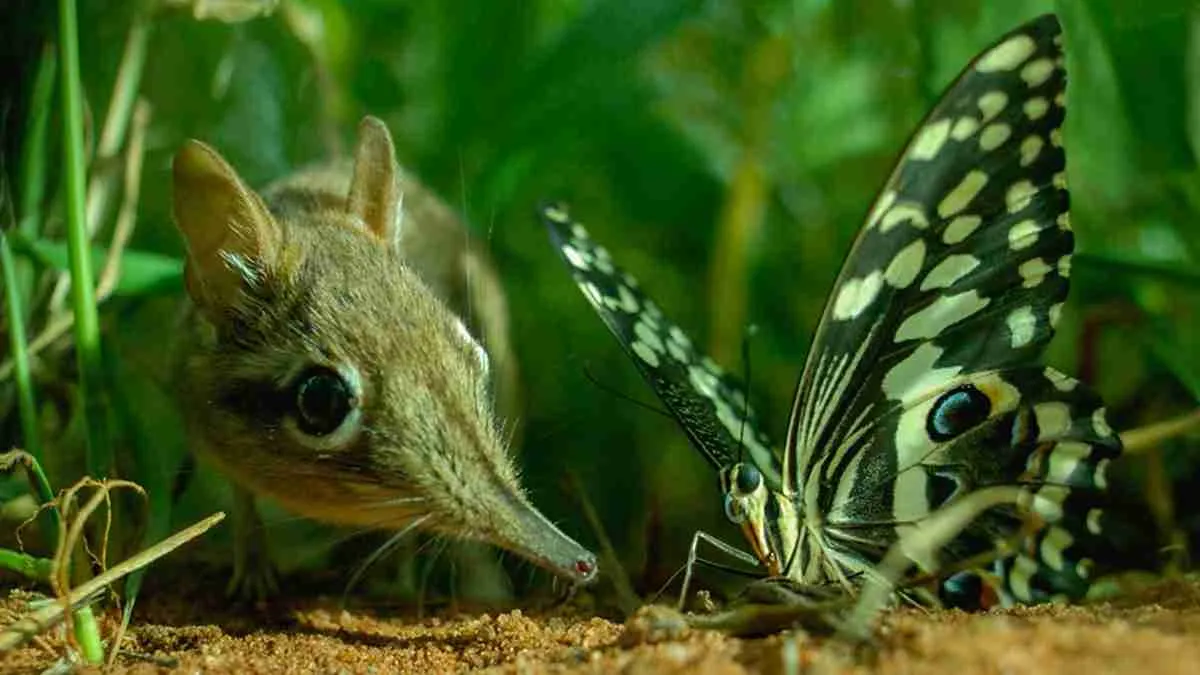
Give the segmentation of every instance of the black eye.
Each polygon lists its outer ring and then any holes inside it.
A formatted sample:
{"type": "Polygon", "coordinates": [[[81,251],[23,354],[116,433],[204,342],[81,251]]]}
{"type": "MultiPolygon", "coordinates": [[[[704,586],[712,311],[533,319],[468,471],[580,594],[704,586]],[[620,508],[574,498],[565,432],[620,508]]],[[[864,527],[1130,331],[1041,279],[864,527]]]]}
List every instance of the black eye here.
{"type": "Polygon", "coordinates": [[[762,481],[762,476],[758,469],[752,465],[747,464],[743,464],[738,467],[735,479],[735,485],[738,492],[742,494],[750,494],[757,490],[762,481]]]}
{"type": "Polygon", "coordinates": [[[337,372],[323,367],[317,367],[306,372],[297,381],[295,388],[295,414],[297,427],[304,433],[313,436],[325,436],[336,430],[350,413],[353,406],[353,396],[349,386],[337,372]]]}
{"type": "Polygon", "coordinates": [[[927,422],[927,430],[931,438],[936,441],[947,441],[958,436],[987,419],[991,406],[990,399],[973,385],[965,385],[945,393],[931,408],[927,422]]]}

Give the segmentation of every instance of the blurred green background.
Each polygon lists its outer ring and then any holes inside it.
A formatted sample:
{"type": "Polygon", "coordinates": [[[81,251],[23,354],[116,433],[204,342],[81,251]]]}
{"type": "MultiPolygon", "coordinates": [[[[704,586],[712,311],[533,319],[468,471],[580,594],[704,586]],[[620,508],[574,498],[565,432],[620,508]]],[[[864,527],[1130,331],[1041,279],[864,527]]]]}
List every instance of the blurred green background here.
{"type": "MultiPolygon", "coordinates": [[[[132,27],[141,26],[145,56],[136,92],[149,106],[137,223],[117,290],[101,309],[121,473],[151,488],[159,517],[184,445],[161,368],[179,298],[179,240],[169,218],[169,162],[182,140],[195,137],[213,144],[254,185],[350,144],[357,121],[369,112],[389,123],[402,162],[458,209],[487,242],[507,285],[525,394],[524,480],[538,506],[586,545],[596,542],[565,475],[575,472],[637,588],[653,592],[684,560],[692,532],[701,528],[740,546],[740,534],[722,518],[716,476],[670,420],[625,399],[659,404],[574,286],[533,214],[543,198],[561,198],[674,318],[730,370],[740,371],[742,333],[751,324],[752,397],[772,438],[782,440],[793,388],[827,293],[858,225],[907,137],[961,67],[992,40],[1036,14],[1056,10],[1065,26],[1070,84],[1067,147],[1077,248],[1071,297],[1048,361],[1095,384],[1109,404],[1115,427],[1123,429],[1189,411],[1200,394],[1199,320],[1200,256],[1200,7],[1182,0],[832,1],[565,0],[503,1],[284,0],[260,18],[253,0],[133,2],[80,0],[81,52],[92,151],[132,27]]],[[[40,51],[54,37],[55,3],[9,0],[2,56],[11,70],[4,143],[10,187],[16,179],[40,51]]],[[[33,363],[53,479],[62,486],[81,475],[68,336],[43,352],[33,363]]],[[[1187,530],[1200,507],[1193,442],[1185,439],[1129,467],[1130,489],[1150,489],[1168,522],[1187,530]]],[[[276,512],[270,528],[300,553],[288,556],[291,566],[319,566],[338,535],[276,512]]],[[[62,239],[57,113],[50,108],[49,187],[35,237],[50,249],[62,239]]],[[[176,527],[229,504],[219,477],[200,475],[170,517],[176,527]]],[[[0,382],[0,450],[21,444],[10,375],[0,382]]],[[[93,170],[119,174],[97,241],[108,242],[119,197],[124,155],[98,159],[93,170]]],[[[45,328],[45,285],[31,290],[30,334],[45,328]]],[[[196,548],[220,559],[228,536],[224,528],[196,548]]],[[[333,562],[344,580],[353,563],[333,562]]]]}

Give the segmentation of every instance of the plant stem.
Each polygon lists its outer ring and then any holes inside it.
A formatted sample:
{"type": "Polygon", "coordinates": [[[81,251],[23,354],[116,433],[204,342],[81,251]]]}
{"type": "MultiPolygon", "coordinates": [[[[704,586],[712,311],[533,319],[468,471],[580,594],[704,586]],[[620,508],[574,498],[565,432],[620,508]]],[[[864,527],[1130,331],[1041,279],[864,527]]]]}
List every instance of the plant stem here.
{"type": "Polygon", "coordinates": [[[85,216],[85,166],[83,140],[82,91],[79,67],[77,14],[74,0],[59,0],[59,42],[62,71],[61,86],[65,183],[65,201],[68,230],[68,245],[71,269],[73,307],[75,318],[75,344],[79,375],[80,397],[83,405],[87,444],[87,472],[97,478],[107,476],[111,462],[103,393],[101,350],[98,315],[95,300],[87,223],[85,216]]]}
{"type": "Polygon", "coordinates": [[[43,48],[34,82],[21,151],[19,174],[20,188],[20,201],[18,205],[19,230],[29,238],[36,238],[41,220],[41,207],[44,196],[46,167],[47,131],[57,67],[57,60],[53,44],[47,43],[43,48]]]}
{"type": "Polygon", "coordinates": [[[24,449],[40,462],[43,458],[37,412],[26,344],[23,303],[17,277],[16,261],[13,255],[7,234],[0,229],[0,272],[3,278],[10,347],[13,363],[24,449]]]}
{"type": "Polygon", "coordinates": [[[1137,454],[1146,452],[1171,439],[1200,429],[1200,408],[1189,413],[1167,420],[1141,427],[1124,431],[1120,435],[1126,454],[1137,454]]]}
{"type": "MultiPolygon", "coordinates": [[[[0,454],[0,471],[8,471],[19,462],[26,468],[27,477],[40,504],[50,504],[55,498],[51,485],[38,460],[30,453],[18,450],[0,454]]],[[[56,540],[58,533],[53,533],[56,540]]]]}
{"type": "MultiPolygon", "coordinates": [[[[44,505],[52,503],[54,496],[48,480],[38,460],[30,452],[15,450],[0,455],[0,471],[8,471],[18,463],[23,464],[26,470],[26,477],[38,498],[39,504],[44,505]]],[[[0,568],[7,569],[36,581],[51,582],[54,571],[54,561],[47,559],[39,558],[20,552],[0,548],[0,568]]],[[[61,525],[59,513],[55,507],[43,510],[40,519],[47,529],[46,538],[51,541],[58,541],[61,525]]]]}
{"type": "MultiPolygon", "coordinates": [[[[19,232],[30,239],[36,237],[42,222],[42,205],[45,191],[46,173],[47,135],[57,67],[56,54],[52,43],[46,43],[43,48],[33,86],[21,148],[18,180],[19,198],[17,215],[19,232]]],[[[19,259],[16,264],[16,283],[20,298],[28,298],[32,294],[35,270],[31,262],[19,259]]]]}
{"type": "Polygon", "coordinates": [[[83,658],[85,662],[94,665],[100,665],[104,663],[104,651],[99,629],[94,613],[90,605],[84,605],[73,612],[73,631],[83,658]]]}
{"type": "MultiPolygon", "coordinates": [[[[150,564],[200,535],[221,521],[226,516],[222,511],[212,515],[117,564],[71,590],[66,600],[69,609],[78,609],[88,602],[108,585],[136,570],[150,564]]],[[[62,603],[50,603],[0,631],[0,653],[13,649],[61,621],[64,608],[62,603]]]]}

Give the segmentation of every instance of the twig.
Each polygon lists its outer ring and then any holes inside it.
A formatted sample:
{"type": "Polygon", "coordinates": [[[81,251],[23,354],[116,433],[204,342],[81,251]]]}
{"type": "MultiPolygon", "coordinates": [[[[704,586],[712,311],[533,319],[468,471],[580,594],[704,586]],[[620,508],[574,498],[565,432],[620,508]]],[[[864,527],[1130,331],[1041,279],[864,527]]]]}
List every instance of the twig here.
{"type": "MultiPolygon", "coordinates": [[[[98,481],[91,478],[84,478],[63,493],[60,500],[63,518],[71,523],[67,530],[61,531],[54,560],[56,571],[56,575],[52,585],[57,595],[65,598],[69,593],[69,561],[71,553],[79,542],[85,526],[91,515],[102,502],[108,503],[110,491],[114,488],[125,488],[132,489],[144,498],[146,492],[135,483],[118,479],[98,481]],[[78,492],[85,488],[94,488],[95,492],[84,506],[71,519],[71,506],[75,503],[78,492]]],[[[107,541],[101,541],[101,567],[103,567],[107,541]]]]}
{"type": "Polygon", "coordinates": [[[1191,412],[1172,419],[1125,431],[1120,434],[1126,454],[1136,454],[1143,453],[1170,439],[1187,433],[1193,430],[1200,430],[1200,408],[1191,412]]]}
{"type": "MultiPolygon", "coordinates": [[[[103,501],[107,506],[105,528],[100,540],[99,569],[105,569],[108,538],[111,527],[111,508],[110,493],[113,488],[131,488],[145,498],[145,491],[136,484],[121,480],[98,480],[86,477],[62,493],[59,502],[63,519],[70,521],[69,531],[60,530],[58,544],[53,562],[55,573],[50,583],[56,594],[61,599],[64,613],[71,611],[68,603],[72,553],[81,541],[86,548],[86,540],[82,538],[84,530],[92,514],[103,501]],[[85,488],[94,488],[94,494],[72,520],[70,516],[72,505],[76,504],[79,491],[85,488]]],[[[73,616],[73,625],[69,637],[74,640],[89,663],[98,664],[105,661],[94,616],[85,608],[73,616]]]]}
{"type": "MultiPolygon", "coordinates": [[[[224,512],[218,512],[201,521],[134,555],[75,588],[70,593],[65,606],[72,611],[87,604],[106,587],[130,573],[150,564],[204,533],[225,518],[224,512]]],[[[49,629],[61,621],[64,615],[64,604],[53,603],[32,612],[0,632],[0,651],[8,651],[20,646],[33,637],[49,629]]]]}

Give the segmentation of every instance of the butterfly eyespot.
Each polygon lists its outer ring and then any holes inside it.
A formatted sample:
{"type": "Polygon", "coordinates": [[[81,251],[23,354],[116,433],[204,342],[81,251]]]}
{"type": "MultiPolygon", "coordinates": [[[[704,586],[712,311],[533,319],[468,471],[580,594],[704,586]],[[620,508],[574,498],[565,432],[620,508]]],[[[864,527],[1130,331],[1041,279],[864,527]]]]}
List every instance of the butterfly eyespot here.
{"type": "Polygon", "coordinates": [[[746,517],[744,511],[742,510],[740,501],[735,498],[731,495],[725,495],[724,508],[727,519],[733,523],[739,525],[744,522],[746,517]]]}
{"type": "Polygon", "coordinates": [[[970,611],[976,611],[982,609],[984,604],[984,582],[978,573],[964,571],[952,575],[941,582],[938,593],[940,599],[945,606],[970,611]]]}
{"type": "Polygon", "coordinates": [[[954,439],[987,419],[991,410],[990,398],[973,385],[963,385],[943,394],[934,404],[930,410],[927,422],[927,432],[934,441],[942,442],[954,439]]]}
{"type": "Polygon", "coordinates": [[[749,464],[739,464],[735,471],[735,485],[737,492],[743,495],[748,495],[753,493],[759,488],[762,483],[762,474],[757,468],[749,464]]]}
{"type": "MultiPolygon", "coordinates": [[[[1084,520],[1068,486],[1050,481],[1087,463],[1097,492],[1106,489],[1104,467],[1119,451],[1096,404],[1074,392],[1077,383],[1033,363],[1054,333],[1055,322],[1067,296],[1072,245],[1063,135],[1066,75],[1059,21],[1048,14],[1009,32],[967,65],[916,131],[871,208],[826,303],[793,399],[785,446],[775,449],[757,427],[741,383],[703,355],[637,284],[562,210],[543,217],[575,281],[695,446],[718,471],[726,516],[741,528],[766,568],[803,584],[840,580],[853,585],[892,545],[914,535],[910,524],[992,487],[1027,487],[1062,525],[1064,534],[1084,520]],[[806,532],[850,532],[859,527],[871,529],[843,537],[801,536],[806,532]],[[1069,432],[1074,436],[1062,449],[1045,439],[1069,432]]],[[[1003,600],[1035,601],[1048,595],[1036,587],[1042,577],[1061,580],[1083,551],[1083,538],[1035,539],[1002,513],[991,512],[959,527],[936,552],[932,573],[943,572],[935,590],[951,607],[988,608],[1003,600]],[[1040,554],[1018,558],[1002,546],[994,570],[949,574],[996,542],[1017,541],[1040,554]]],[[[1089,541],[1096,538],[1100,522],[1088,517],[1089,541]]],[[[1087,585],[1075,585],[1065,595],[1080,597],[1087,585]]]]}
{"type": "Polygon", "coordinates": [[[331,434],[342,424],[353,408],[353,396],[347,383],[336,371],[323,367],[316,367],[301,376],[295,386],[295,417],[298,429],[311,436],[325,436],[331,434]]]}

